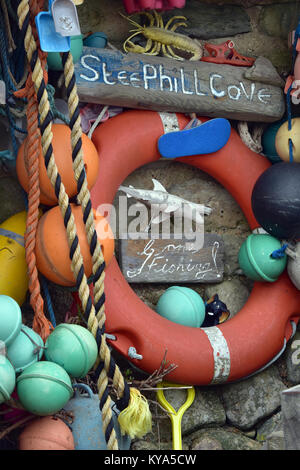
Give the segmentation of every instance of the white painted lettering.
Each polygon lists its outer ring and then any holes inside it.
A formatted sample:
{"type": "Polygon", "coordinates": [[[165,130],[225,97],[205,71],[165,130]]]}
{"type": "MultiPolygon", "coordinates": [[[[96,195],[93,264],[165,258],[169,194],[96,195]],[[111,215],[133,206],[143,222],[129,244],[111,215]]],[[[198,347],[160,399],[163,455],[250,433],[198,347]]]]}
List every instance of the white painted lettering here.
{"type": "Polygon", "coordinates": [[[243,82],[240,82],[240,87],[242,91],[245,95],[248,100],[251,101],[253,100],[253,98],[255,91],[255,84],[253,83],[251,83],[250,92],[250,94],[247,93],[244,85],[243,82]]]}
{"type": "Polygon", "coordinates": [[[94,74],[94,76],[90,77],[83,74],[80,74],[80,77],[88,81],[95,81],[99,79],[99,74],[95,69],[90,66],[86,64],[86,59],[90,58],[94,59],[99,62],[101,62],[99,58],[99,57],[91,55],[85,55],[81,57],[81,64],[83,67],[84,68],[89,70],[93,72],[94,74]]]}
{"type": "Polygon", "coordinates": [[[177,94],[178,92],[178,80],[175,76],[174,78],[174,90],[177,94]]]}
{"type": "Polygon", "coordinates": [[[235,100],[239,100],[241,93],[241,91],[238,86],[232,85],[230,87],[229,85],[227,92],[228,90],[228,95],[230,99],[235,100]]]}
{"type": "Polygon", "coordinates": [[[159,65],[159,76],[160,90],[163,91],[164,89],[164,82],[167,82],[168,91],[173,91],[173,86],[171,77],[168,77],[170,76],[164,74],[162,65],[159,65]]]}
{"type": "Polygon", "coordinates": [[[140,81],[140,78],[138,73],[136,72],[134,72],[130,74],[129,79],[130,82],[133,87],[140,87],[139,85],[134,82],[136,82],[140,81]]]}
{"type": "Polygon", "coordinates": [[[143,70],[144,86],[146,90],[149,89],[149,81],[157,78],[157,71],[156,67],[149,64],[144,64],[143,66],[143,70]],[[149,75],[148,69],[152,70],[153,71],[153,75],[149,75]]]}
{"type": "Polygon", "coordinates": [[[269,91],[268,90],[264,88],[258,91],[257,96],[260,101],[266,104],[268,104],[270,97],[271,99],[271,94],[267,93],[267,94],[264,93],[269,91]],[[267,98],[269,99],[266,99],[267,98]]]}
{"type": "Polygon", "coordinates": [[[196,95],[200,96],[204,96],[205,94],[205,93],[200,91],[199,81],[198,77],[197,70],[194,70],[194,79],[195,91],[196,95]]]}
{"type": "Polygon", "coordinates": [[[210,88],[212,95],[218,98],[224,97],[225,96],[225,92],[222,90],[223,91],[218,91],[215,87],[215,81],[216,79],[220,79],[224,78],[220,75],[218,74],[212,74],[211,73],[209,82],[210,84],[210,88]]]}
{"type": "Polygon", "coordinates": [[[181,81],[181,85],[182,91],[184,94],[194,94],[193,91],[187,90],[185,88],[185,84],[184,69],[182,68],[180,68],[181,81]]]}
{"type": "Polygon", "coordinates": [[[130,84],[127,80],[126,82],[127,76],[127,72],[125,71],[119,71],[117,77],[118,81],[123,85],[128,86],[126,85],[130,85],[130,84]]]}
{"type": "Polygon", "coordinates": [[[109,85],[113,85],[117,83],[114,81],[112,81],[112,82],[108,80],[108,77],[112,75],[112,73],[107,71],[107,64],[104,62],[102,66],[103,79],[104,83],[108,84],[109,85]]]}

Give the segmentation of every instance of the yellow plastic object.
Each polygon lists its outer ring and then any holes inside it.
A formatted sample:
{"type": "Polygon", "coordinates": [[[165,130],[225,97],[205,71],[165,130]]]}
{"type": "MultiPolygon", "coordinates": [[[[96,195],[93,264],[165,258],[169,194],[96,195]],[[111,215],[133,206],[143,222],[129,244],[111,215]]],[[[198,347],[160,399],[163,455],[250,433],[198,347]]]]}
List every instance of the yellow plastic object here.
{"type": "Polygon", "coordinates": [[[275,139],[275,147],[278,154],[281,159],[286,162],[290,162],[289,139],[292,143],[293,153],[293,162],[300,162],[300,118],[294,118],[291,122],[291,128],[289,131],[288,125],[288,121],[284,122],[277,131],[275,139]]]}
{"type": "Polygon", "coordinates": [[[11,297],[21,306],[25,300],[28,287],[27,265],[25,256],[24,235],[26,228],[26,219],[27,215],[26,211],[15,214],[0,225],[0,295],[6,295],[11,297]]]}
{"type": "Polygon", "coordinates": [[[72,0],[73,2],[76,6],[79,5],[80,5],[84,3],[84,0],[72,0]]]}
{"type": "Polygon", "coordinates": [[[180,407],[178,411],[175,410],[165,397],[163,388],[170,387],[183,387],[183,385],[178,384],[174,384],[166,382],[162,382],[157,385],[157,397],[158,401],[164,409],[166,409],[169,415],[172,425],[173,450],[182,450],[182,442],[181,423],[184,412],[191,406],[194,400],[195,396],[195,390],[193,386],[189,386],[187,389],[187,398],[184,404],[180,407]]]}

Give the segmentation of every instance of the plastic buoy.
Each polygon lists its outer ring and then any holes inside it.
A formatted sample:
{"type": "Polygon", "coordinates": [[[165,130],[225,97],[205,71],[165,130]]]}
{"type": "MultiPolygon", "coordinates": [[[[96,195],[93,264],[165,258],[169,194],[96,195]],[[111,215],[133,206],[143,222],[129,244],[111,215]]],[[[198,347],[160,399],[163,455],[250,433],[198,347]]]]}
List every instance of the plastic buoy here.
{"type": "Polygon", "coordinates": [[[93,335],[85,328],[79,325],[63,323],[58,325],[48,337],[46,343],[45,358],[62,366],[68,373],[71,377],[80,378],[85,376],[93,366],[97,358],[98,350],[96,341],[93,335]]]}
{"type": "Polygon", "coordinates": [[[286,162],[290,162],[291,157],[293,162],[300,162],[300,118],[295,118],[291,120],[291,129],[289,129],[289,122],[287,121],[282,124],[279,128],[276,134],[275,140],[275,144],[276,150],[281,159],[286,162]],[[290,154],[290,145],[289,140],[292,144],[292,157],[290,154]]]}
{"type": "Polygon", "coordinates": [[[57,364],[46,361],[40,361],[26,368],[17,378],[17,392],[21,403],[26,410],[34,414],[42,416],[51,415],[59,411],[66,404],[73,394],[71,379],[65,370],[57,364]]]}
{"type": "MultiPolygon", "coordinates": [[[[67,193],[70,198],[77,194],[77,184],[74,176],[72,164],[71,131],[67,125],[63,124],[53,124],[52,129],[53,137],[52,142],[53,152],[55,156],[55,161],[67,193]]],[[[94,145],[87,135],[82,134],[82,147],[85,170],[89,189],[93,186],[98,175],[99,163],[99,157],[94,145]]],[[[48,176],[45,164],[41,146],[40,144],[39,167],[40,199],[42,204],[53,206],[58,203],[56,195],[48,176]]],[[[17,175],[20,183],[26,192],[28,192],[28,173],[24,159],[24,153],[27,141],[26,139],[21,145],[18,152],[16,164],[17,175]]]]}
{"type": "Polygon", "coordinates": [[[205,305],[200,295],[192,289],[179,286],[172,286],[165,291],[159,299],[156,308],[157,313],[158,313],[165,318],[173,322],[183,325],[197,328],[200,327],[204,320],[205,316],[205,305]]]}
{"type": "Polygon", "coordinates": [[[72,432],[68,426],[60,419],[52,416],[40,418],[37,418],[25,427],[19,437],[19,450],[74,450],[74,441],[72,432]]]}
{"type": "Polygon", "coordinates": [[[0,404],[3,403],[9,399],[15,387],[16,377],[15,371],[12,365],[5,355],[0,355],[0,404]]]}
{"type": "Polygon", "coordinates": [[[286,267],[287,261],[287,256],[283,253],[283,257],[276,258],[272,257],[272,253],[281,249],[281,245],[280,241],[268,234],[250,234],[242,245],[239,251],[239,264],[245,275],[251,279],[257,281],[275,282],[282,273],[286,267]]]}
{"type": "MultiPolygon", "coordinates": [[[[41,218],[38,225],[36,243],[36,258],[38,270],[49,280],[59,285],[66,286],[76,286],[76,281],[74,275],[71,269],[71,261],[69,255],[69,248],[66,230],[60,208],[56,206],[45,213],[41,218]]],[[[87,277],[92,276],[92,259],[83,221],[82,208],[71,203],[72,212],[75,220],[81,253],[83,257],[84,266],[87,277]]],[[[108,265],[114,253],[114,237],[109,225],[105,219],[94,211],[95,221],[95,225],[99,241],[101,245],[106,266],[108,265]]]]}
{"type": "Polygon", "coordinates": [[[14,215],[5,221],[0,226],[0,295],[6,295],[11,297],[20,305],[24,304],[28,287],[28,282],[27,265],[25,256],[24,235],[26,228],[26,219],[27,215],[25,210],[14,215]]]}
{"type": "Polygon", "coordinates": [[[255,183],[252,193],[251,200],[253,212],[257,220],[263,229],[271,235],[279,239],[296,239],[300,237],[300,187],[299,183],[300,179],[300,167],[299,163],[293,163],[281,162],[272,166],[262,173],[255,183]]]}
{"type": "Polygon", "coordinates": [[[16,339],[19,334],[21,330],[22,322],[22,316],[20,308],[18,304],[15,300],[8,296],[4,295],[0,295],[0,341],[4,341],[6,348],[16,339]]]}
{"type": "Polygon", "coordinates": [[[7,356],[14,368],[17,374],[21,373],[27,367],[36,362],[42,359],[44,352],[44,343],[42,339],[34,330],[30,328],[25,325],[22,325],[21,330],[19,334],[12,343],[7,349],[7,356]]]}

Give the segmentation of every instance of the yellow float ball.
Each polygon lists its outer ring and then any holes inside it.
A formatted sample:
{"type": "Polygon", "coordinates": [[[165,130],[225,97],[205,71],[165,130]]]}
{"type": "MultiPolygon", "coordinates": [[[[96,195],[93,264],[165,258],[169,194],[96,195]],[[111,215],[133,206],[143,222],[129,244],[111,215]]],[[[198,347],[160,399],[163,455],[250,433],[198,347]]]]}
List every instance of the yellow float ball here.
{"type": "Polygon", "coordinates": [[[28,287],[27,262],[26,264],[24,241],[24,235],[26,228],[26,219],[27,215],[25,211],[23,211],[14,215],[5,221],[0,226],[0,295],[6,295],[13,298],[20,306],[24,303],[28,287]]]}
{"type": "Polygon", "coordinates": [[[291,120],[291,129],[289,130],[287,121],[281,125],[276,134],[275,141],[275,147],[278,154],[281,159],[286,162],[290,162],[289,139],[291,139],[292,143],[292,156],[294,162],[300,162],[300,118],[295,118],[291,120]]]}

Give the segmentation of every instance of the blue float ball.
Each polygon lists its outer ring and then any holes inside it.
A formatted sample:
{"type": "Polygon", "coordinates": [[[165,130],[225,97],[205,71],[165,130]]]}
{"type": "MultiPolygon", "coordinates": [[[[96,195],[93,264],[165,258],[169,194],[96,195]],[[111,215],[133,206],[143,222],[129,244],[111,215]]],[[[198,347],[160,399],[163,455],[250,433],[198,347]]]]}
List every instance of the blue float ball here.
{"type": "Polygon", "coordinates": [[[200,327],[204,321],[205,315],[205,305],[200,295],[192,289],[184,287],[172,286],[165,291],[163,295],[159,299],[156,308],[158,314],[171,321],[185,326],[196,327],[200,327]]]}

